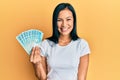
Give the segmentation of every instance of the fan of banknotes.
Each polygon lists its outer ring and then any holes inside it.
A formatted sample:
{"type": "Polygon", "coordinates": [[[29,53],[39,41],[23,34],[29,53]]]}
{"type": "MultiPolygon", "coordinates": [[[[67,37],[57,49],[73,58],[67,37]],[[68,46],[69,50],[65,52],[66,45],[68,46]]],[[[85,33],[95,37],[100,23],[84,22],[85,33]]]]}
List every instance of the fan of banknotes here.
{"type": "Polygon", "coordinates": [[[43,36],[43,32],[39,30],[34,29],[30,29],[30,30],[25,31],[21,33],[17,36],[16,37],[16,38],[21,45],[29,55],[30,55],[32,48],[36,46],[40,46],[39,45],[42,41],[43,36]]]}

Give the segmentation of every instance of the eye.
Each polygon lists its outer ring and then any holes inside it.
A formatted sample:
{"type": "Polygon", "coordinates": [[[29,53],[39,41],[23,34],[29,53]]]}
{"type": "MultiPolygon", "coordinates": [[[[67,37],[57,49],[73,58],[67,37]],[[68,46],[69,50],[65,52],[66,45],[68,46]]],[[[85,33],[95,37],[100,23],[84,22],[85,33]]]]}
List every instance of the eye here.
{"type": "Polygon", "coordinates": [[[58,22],[63,21],[61,19],[57,19],[58,22]]]}
{"type": "Polygon", "coordinates": [[[67,21],[70,21],[72,19],[67,19],[67,21]]]}

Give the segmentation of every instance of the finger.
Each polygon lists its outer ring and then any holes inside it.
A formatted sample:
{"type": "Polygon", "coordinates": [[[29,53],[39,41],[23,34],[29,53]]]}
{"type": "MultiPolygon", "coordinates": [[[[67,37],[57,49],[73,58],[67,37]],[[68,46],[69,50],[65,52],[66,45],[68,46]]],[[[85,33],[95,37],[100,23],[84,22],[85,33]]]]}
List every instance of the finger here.
{"type": "Polygon", "coordinates": [[[34,47],[34,51],[33,58],[35,61],[36,51],[36,47],[34,47]]]}
{"type": "Polygon", "coordinates": [[[35,51],[34,55],[33,59],[34,57],[34,63],[42,61],[41,60],[41,59],[39,47],[35,47],[35,51]]]}
{"type": "Polygon", "coordinates": [[[35,48],[33,46],[31,55],[30,60],[32,63],[33,61],[33,57],[35,48]]]}
{"type": "Polygon", "coordinates": [[[42,60],[41,51],[40,47],[37,47],[37,49],[38,53],[37,53],[41,58],[42,60]]]}
{"type": "Polygon", "coordinates": [[[40,51],[39,47],[36,46],[35,49],[36,47],[36,55],[40,55],[40,51]]]}
{"type": "Polygon", "coordinates": [[[32,52],[30,56],[30,60],[32,63],[34,58],[32,57],[34,57],[35,49],[33,46],[32,51],[32,52]]]}
{"type": "Polygon", "coordinates": [[[38,56],[39,58],[38,52],[36,46],[34,51],[33,58],[33,62],[35,65],[37,61],[38,63],[38,56]]]}
{"type": "Polygon", "coordinates": [[[37,48],[35,46],[35,52],[34,57],[37,53],[37,48]]]}

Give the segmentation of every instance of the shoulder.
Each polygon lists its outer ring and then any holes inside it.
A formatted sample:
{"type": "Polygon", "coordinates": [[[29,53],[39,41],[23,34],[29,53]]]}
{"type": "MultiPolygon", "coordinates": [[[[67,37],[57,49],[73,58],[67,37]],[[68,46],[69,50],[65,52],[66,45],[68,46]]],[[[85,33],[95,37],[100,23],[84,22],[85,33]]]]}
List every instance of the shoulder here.
{"type": "Polygon", "coordinates": [[[54,42],[47,39],[45,39],[40,43],[47,46],[53,46],[55,43],[54,42]]]}
{"type": "Polygon", "coordinates": [[[77,47],[82,50],[85,49],[89,49],[89,46],[88,41],[82,38],[78,38],[80,39],[77,39],[75,44],[77,44],[77,47]]]}
{"type": "Polygon", "coordinates": [[[82,38],[78,38],[75,42],[82,45],[84,44],[88,44],[87,40],[86,40],[82,38]]]}
{"type": "Polygon", "coordinates": [[[79,47],[81,50],[80,54],[81,53],[80,55],[83,56],[87,54],[90,54],[90,48],[87,40],[86,40],[82,38],[82,39],[77,40],[81,43],[79,43],[79,47]]]}

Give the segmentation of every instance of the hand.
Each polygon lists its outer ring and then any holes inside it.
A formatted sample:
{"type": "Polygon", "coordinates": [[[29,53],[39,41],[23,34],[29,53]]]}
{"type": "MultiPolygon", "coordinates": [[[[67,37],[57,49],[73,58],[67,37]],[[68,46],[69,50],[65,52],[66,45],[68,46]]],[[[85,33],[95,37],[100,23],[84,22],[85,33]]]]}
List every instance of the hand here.
{"type": "Polygon", "coordinates": [[[30,62],[32,62],[34,64],[40,64],[42,61],[42,56],[40,54],[40,48],[38,47],[33,47],[32,50],[32,52],[30,56],[30,62]]]}

